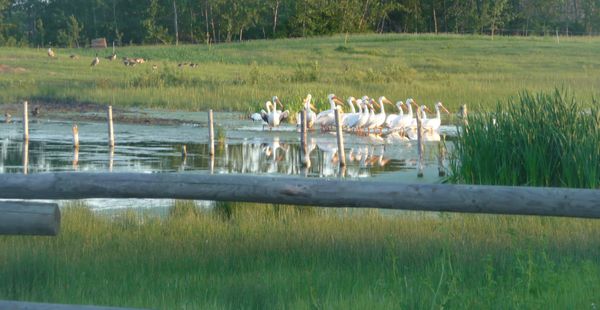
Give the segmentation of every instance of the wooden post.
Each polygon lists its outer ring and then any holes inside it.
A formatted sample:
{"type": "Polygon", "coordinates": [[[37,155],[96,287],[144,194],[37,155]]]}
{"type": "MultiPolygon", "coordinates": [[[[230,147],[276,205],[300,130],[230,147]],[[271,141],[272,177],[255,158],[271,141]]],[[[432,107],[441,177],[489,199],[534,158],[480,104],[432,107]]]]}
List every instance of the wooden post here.
{"type": "Polygon", "coordinates": [[[559,35],[558,28],[556,28],[556,38],[557,44],[560,44],[560,40],[559,35]]]}
{"type": "Polygon", "coordinates": [[[468,124],[468,114],[467,105],[465,104],[464,103],[461,107],[461,108],[460,112],[463,123],[463,126],[467,126],[468,124]]]}
{"type": "Polygon", "coordinates": [[[78,170],[78,165],[79,149],[76,147],[74,150],[72,166],[74,170],[78,170]]]}
{"type": "Polygon", "coordinates": [[[438,147],[438,173],[439,177],[443,177],[446,176],[446,170],[445,172],[444,162],[446,154],[445,139],[445,137],[439,142],[438,147]]]}
{"type": "Polygon", "coordinates": [[[114,148],[115,145],[114,136],[113,120],[112,113],[112,106],[108,106],[107,116],[108,124],[108,133],[109,147],[114,148]]]}
{"type": "Polygon", "coordinates": [[[114,159],[114,147],[110,147],[109,152],[109,165],[108,169],[110,173],[111,172],[113,171],[114,159]]]}
{"type": "Polygon", "coordinates": [[[0,203],[0,235],[49,235],[53,236],[58,234],[60,226],[60,211],[56,203],[45,203],[23,202],[4,201],[0,203]]]}
{"type": "Polygon", "coordinates": [[[342,130],[342,126],[340,114],[340,108],[336,107],[335,111],[334,109],[335,115],[335,119],[337,134],[338,150],[339,164],[340,166],[344,166],[346,165],[346,161],[345,154],[343,137],[342,130]]]}
{"type": "Polygon", "coordinates": [[[421,116],[422,110],[419,106],[417,109],[417,114],[416,118],[417,124],[417,143],[418,161],[417,168],[418,172],[417,175],[419,178],[424,176],[423,171],[423,154],[424,152],[423,139],[422,116],[422,114],[421,116]]]}
{"type": "Polygon", "coordinates": [[[213,117],[213,111],[211,108],[208,113],[208,117],[209,137],[209,155],[211,155],[211,156],[215,154],[214,147],[214,136],[213,117]]]}
{"type": "Polygon", "coordinates": [[[186,145],[183,145],[181,151],[181,155],[184,160],[187,156],[187,152],[186,145]]]}
{"type": "Polygon", "coordinates": [[[301,162],[303,167],[307,167],[308,166],[310,161],[308,152],[307,137],[307,112],[306,108],[302,110],[301,117],[301,162]]]}
{"type": "Polygon", "coordinates": [[[25,101],[23,103],[23,140],[27,142],[28,140],[29,142],[29,136],[28,117],[28,103],[29,102],[25,101]]]}
{"type": "Polygon", "coordinates": [[[73,136],[73,147],[76,149],[80,148],[79,147],[79,140],[78,131],[78,127],[75,123],[72,128],[73,136]]]}
{"type": "Polygon", "coordinates": [[[29,143],[28,141],[24,141],[23,143],[22,152],[22,158],[23,174],[28,174],[28,147],[29,143]]]}

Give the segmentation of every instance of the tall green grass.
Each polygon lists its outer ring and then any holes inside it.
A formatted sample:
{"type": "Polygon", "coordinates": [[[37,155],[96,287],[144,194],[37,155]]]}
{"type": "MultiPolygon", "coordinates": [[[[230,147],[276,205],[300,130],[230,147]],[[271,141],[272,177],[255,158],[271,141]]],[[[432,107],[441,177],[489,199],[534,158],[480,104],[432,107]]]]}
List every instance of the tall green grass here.
{"type": "Polygon", "coordinates": [[[540,93],[535,95],[525,92],[515,100],[510,100],[506,103],[499,103],[494,112],[469,115],[468,126],[461,130],[456,141],[451,164],[453,182],[477,184],[545,186],[561,187],[600,188],[600,110],[595,103],[591,108],[576,101],[572,95],[557,90],[552,93],[540,93]]]}
{"type": "Polygon", "coordinates": [[[600,228],[595,220],[477,215],[441,215],[426,213],[381,214],[377,211],[346,211],[282,206],[223,203],[213,210],[197,208],[193,202],[177,202],[165,218],[128,211],[112,215],[99,215],[78,204],[63,208],[62,232],[56,237],[0,237],[0,298],[45,302],[142,307],[158,309],[254,309],[277,308],[306,309],[362,309],[366,308],[397,309],[457,309],[566,308],[589,309],[600,303],[600,228]]]}

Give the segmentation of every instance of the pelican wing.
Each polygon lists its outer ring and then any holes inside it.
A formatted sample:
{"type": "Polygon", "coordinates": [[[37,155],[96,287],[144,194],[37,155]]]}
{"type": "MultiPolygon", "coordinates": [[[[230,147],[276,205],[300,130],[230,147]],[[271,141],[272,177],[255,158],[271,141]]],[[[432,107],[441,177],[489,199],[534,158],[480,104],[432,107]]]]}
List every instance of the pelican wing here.
{"type": "Polygon", "coordinates": [[[286,110],[280,114],[279,117],[280,122],[284,121],[285,120],[289,117],[290,112],[287,110],[286,110]]]}
{"type": "Polygon", "coordinates": [[[261,113],[262,120],[267,123],[269,122],[268,114],[265,110],[261,110],[260,115],[261,113]]]}

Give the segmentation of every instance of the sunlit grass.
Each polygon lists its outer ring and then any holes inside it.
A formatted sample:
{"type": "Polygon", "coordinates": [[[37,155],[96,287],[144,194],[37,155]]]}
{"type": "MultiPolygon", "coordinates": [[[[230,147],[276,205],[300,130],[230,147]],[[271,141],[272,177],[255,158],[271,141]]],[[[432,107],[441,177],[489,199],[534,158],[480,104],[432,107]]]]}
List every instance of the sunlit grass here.
{"type": "Polygon", "coordinates": [[[63,210],[62,231],[58,237],[0,237],[0,299],[157,308],[162,309],[193,308],[412,308],[589,308],[600,301],[600,226],[593,220],[477,215],[443,215],[424,213],[381,214],[377,211],[346,211],[239,203],[220,203],[214,211],[199,209],[191,202],[177,202],[165,218],[131,212],[120,213],[112,216],[93,214],[85,206],[73,205],[63,210]]]}
{"type": "MultiPolygon", "coordinates": [[[[134,46],[117,48],[118,56],[142,57],[150,59],[149,63],[128,68],[119,61],[111,62],[102,58],[100,65],[92,69],[88,66],[96,51],[89,49],[57,49],[58,59],[49,60],[44,49],[0,49],[0,63],[15,68],[24,68],[24,72],[0,72],[0,102],[13,102],[26,98],[52,101],[110,103],[117,105],[171,109],[200,110],[211,108],[218,110],[255,111],[273,95],[278,95],[290,110],[298,109],[304,96],[309,92],[324,108],[326,95],[333,92],[343,97],[367,94],[374,97],[381,95],[397,100],[414,97],[421,103],[430,104],[440,99],[453,111],[462,104],[479,105],[484,109],[491,109],[498,100],[503,101],[518,91],[547,91],[562,86],[571,88],[581,101],[589,105],[600,81],[600,60],[595,56],[600,47],[600,38],[564,38],[559,45],[551,38],[538,37],[522,38],[498,38],[492,41],[486,36],[426,35],[354,35],[345,46],[343,36],[265,41],[213,45],[155,46],[134,46]],[[199,63],[199,68],[177,67],[183,62],[199,63]],[[72,61],[68,56],[73,52],[81,58],[72,61]],[[159,67],[155,72],[151,68],[153,63],[159,67]]],[[[111,53],[109,49],[100,51],[100,56],[111,53]]]]}
{"type": "Polygon", "coordinates": [[[498,104],[494,112],[488,113],[472,114],[468,120],[468,126],[460,132],[456,140],[451,164],[452,180],[459,183],[505,185],[551,186],[558,187],[600,188],[600,111],[596,105],[590,108],[579,102],[570,94],[556,90],[552,93],[541,93],[536,95],[524,93],[514,100],[498,104]]]}

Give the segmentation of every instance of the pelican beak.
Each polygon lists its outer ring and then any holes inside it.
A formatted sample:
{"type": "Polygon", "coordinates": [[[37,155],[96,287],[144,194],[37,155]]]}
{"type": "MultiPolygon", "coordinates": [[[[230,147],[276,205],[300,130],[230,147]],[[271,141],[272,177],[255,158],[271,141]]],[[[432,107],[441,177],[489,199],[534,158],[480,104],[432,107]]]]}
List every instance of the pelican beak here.
{"type": "Polygon", "coordinates": [[[386,98],[386,99],[383,100],[384,103],[389,103],[387,104],[393,105],[393,104],[390,100],[386,98]]]}
{"type": "Polygon", "coordinates": [[[343,107],[344,103],[337,97],[333,97],[334,102],[339,105],[342,105],[343,107]]]}
{"type": "Polygon", "coordinates": [[[315,106],[311,103],[310,104],[310,108],[314,110],[315,112],[317,110],[315,106]]]}
{"type": "Polygon", "coordinates": [[[431,113],[433,112],[427,107],[426,108],[425,106],[424,111],[431,113]]]}
{"type": "Polygon", "coordinates": [[[448,114],[450,114],[450,112],[442,105],[439,106],[448,114]]]}

